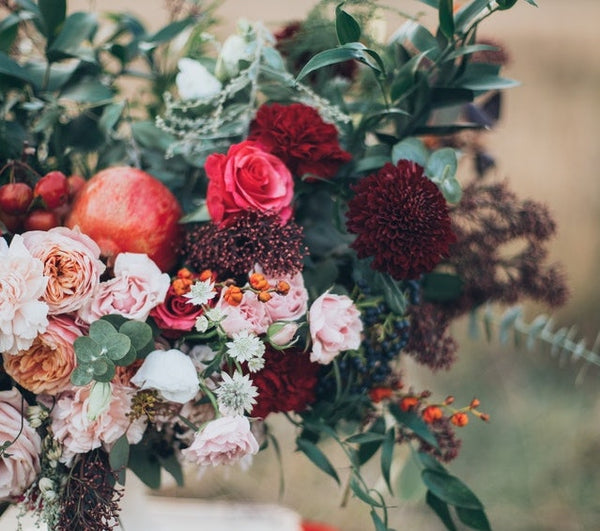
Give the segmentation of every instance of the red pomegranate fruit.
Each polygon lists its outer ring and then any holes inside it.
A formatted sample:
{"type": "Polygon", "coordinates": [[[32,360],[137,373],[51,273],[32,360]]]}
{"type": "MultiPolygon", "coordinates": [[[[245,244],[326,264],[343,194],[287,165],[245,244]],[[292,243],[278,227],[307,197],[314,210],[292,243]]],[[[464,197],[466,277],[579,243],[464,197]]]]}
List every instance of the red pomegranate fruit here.
{"type": "Polygon", "coordinates": [[[10,215],[20,215],[26,213],[30,205],[33,198],[33,191],[28,184],[21,182],[14,182],[0,186],[0,210],[10,215]]]}
{"type": "Polygon", "coordinates": [[[26,231],[40,230],[44,232],[60,225],[60,221],[59,217],[55,212],[38,209],[30,212],[25,218],[23,222],[23,229],[26,231]]]}
{"type": "Polygon", "coordinates": [[[109,264],[119,252],[146,253],[158,266],[162,271],[170,271],[177,261],[176,251],[180,235],[179,219],[182,215],[182,210],[177,200],[167,187],[154,177],[139,169],[128,167],[112,167],[101,171],[92,177],[77,195],[65,223],[70,228],[77,226],[97,243],[101,249],[102,255],[108,258],[109,264]]]}

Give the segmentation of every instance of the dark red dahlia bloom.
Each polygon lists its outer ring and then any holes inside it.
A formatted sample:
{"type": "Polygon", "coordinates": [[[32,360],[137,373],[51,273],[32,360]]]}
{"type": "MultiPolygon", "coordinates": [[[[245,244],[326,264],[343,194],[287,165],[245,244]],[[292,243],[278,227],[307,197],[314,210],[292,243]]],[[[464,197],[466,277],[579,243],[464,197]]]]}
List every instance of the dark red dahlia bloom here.
{"type": "Polygon", "coordinates": [[[295,103],[290,105],[273,104],[260,106],[255,118],[250,127],[249,139],[258,142],[263,148],[281,159],[295,176],[310,175],[325,179],[333,178],[341,165],[351,160],[351,155],[340,148],[338,141],[338,133],[335,126],[323,121],[316,109],[300,103],[295,103]]]}
{"type": "Polygon", "coordinates": [[[258,389],[257,402],[252,411],[251,416],[265,418],[268,414],[278,412],[303,412],[307,406],[315,400],[315,390],[318,379],[319,364],[311,362],[308,354],[299,349],[287,349],[283,352],[268,347],[264,355],[265,365],[261,371],[251,375],[253,383],[258,389]]]}
{"type": "Polygon", "coordinates": [[[449,254],[449,246],[456,241],[451,225],[447,203],[436,185],[424,175],[422,166],[407,160],[400,160],[396,166],[389,163],[377,172],[362,179],[354,188],[355,196],[348,204],[347,229],[358,236],[351,245],[356,251],[359,258],[373,257],[371,267],[377,271],[389,273],[394,279],[413,279],[435,267],[441,259],[449,254]]]}

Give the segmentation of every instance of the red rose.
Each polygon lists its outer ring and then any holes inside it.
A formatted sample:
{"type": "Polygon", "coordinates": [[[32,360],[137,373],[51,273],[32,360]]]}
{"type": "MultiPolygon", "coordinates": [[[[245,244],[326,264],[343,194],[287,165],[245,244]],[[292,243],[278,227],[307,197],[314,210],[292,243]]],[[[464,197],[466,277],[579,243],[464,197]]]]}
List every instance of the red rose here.
{"type": "Polygon", "coordinates": [[[257,402],[251,413],[253,417],[265,418],[268,414],[276,412],[302,412],[315,398],[315,390],[319,368],[319,364],[310,362],[309,355],[300,349],[288,349],[284,351],[280,351],[267,347],[267,351],[264,355],[265,365],[263,369],[251,375],[253,383],[258,389],[257,402]]]}
{"type": "Polygon", "coordinates": [[[238,213],[251,210],[279,215],[282,222],[288,221],[293,213],[290,206],[293,196],[293,180],[289,170],[279,158],[261,149],[256,142],[245,141],[230,147],[227,155],[213,154],[207,157],[205,168],[209,182],[207,192],[207,207],[213,221],[221,225],[225,224],[238,213]]]}
{"type": "Polygon", "coordinates": [[[201,315],[203,311],[201,307],[189,303],[190,299],[182,295],[177,295],[173,286],[171,283],[164,302],[155,307],[151,310],[150,315],[166,337],[178,337],[183,332],[191,331],[195,324],[197,318],[201,315]]]}
{"type": "Polygon", "coordinates": [[[338,132],[334,125],[324,122],[318,112],[312,107],[299,103],[295,103],[287,106],[276,104],[261,106],[250,128],[249,138],[256,141],[267,150],[281,159],[295,176],[301,177],[305,175],[315,176],[324,179],[332,178],[337,172],[341,165],[351,160],[351,155],[340,148],[338,141],[338,132]]]}

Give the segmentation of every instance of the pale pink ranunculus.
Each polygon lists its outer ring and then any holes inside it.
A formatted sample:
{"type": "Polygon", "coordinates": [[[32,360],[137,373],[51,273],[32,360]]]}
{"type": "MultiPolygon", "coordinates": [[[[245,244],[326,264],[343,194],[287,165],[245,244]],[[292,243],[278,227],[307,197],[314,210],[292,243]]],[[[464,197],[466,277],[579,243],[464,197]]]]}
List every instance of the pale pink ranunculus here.
{"type": "Polygon", "coordinates": [[[4,354],[4,369],[19,385],[36,394],[46,394],[55,395],[71,387],[70,376],[76,365],[76,358],[73,343],[77,337],[83,335],[83,331],[75,322],[73,316],[65,315],[50,316],[46,330],[37,336],[30,348],[22,351],[15,355],[4,354]]]}
{"type": "Polygon", "coordinates": [[[10,354],[16,354],[20,351],[29,348],[39,333],[44,331],[47,325],[48,305],[40,299],[46,289],[47,279],[44,275],[44,266],[41,260],[33,256],[25,246],[21,235],[15,235],[9,247],[4,239],[0,237],[0,352],[10,354]]]}
{"type": "Polygon", "coordinates": [[[236,306],[231,305],[226,302],[224,298],[225,289],[223,291],[220,298],[215,307],[224,313],[225,317],[220,323],[223,330],[228,337],[232,337],[236,333],[247,330],[257,335],[265,334],[272,320],[267,313],[265,303],[259,301],[256,294],[249,290],[245,291],[241,302],[236,306]]]}
{"type": "Polygon", "coordinates": [[[0,392],[0,442],[12,441],[16,438],[15,442],[7,449],[5,454],[0,458],[0,501],[10,501],[14,498],[20,496],[35,480],[40,472],[41,439],[36,430],[31,427],[27,421],[22,418],[24,414],[23,405],[27,406],[17,388],[0,392]]]}
{"type": "Polygon", "coordinates": [[[290,277],[268,279],[274,283],[281,279],[289,283],[290,289],[286,296],[276,293],[272,293],[272,298],[265,303],[266,310],[272,321],[292,321],[297,320],[304,316],[307,310],[308,293],[305,287],[302,273],[298,273],[290,277]]]}
{"type": "Polygon", "coordinates": [[[83,321],[90,323],[105,315],[117,313],[127,318],[144,321],[152,309],[164,301],[170,285],[170,279],[168,273],[162,273],[158,266],[144,253],[119,253],[116,258],[114,266],[114,278],[100,283],[92,299],[78,311],[78,315],[83,321]]]}
{"type": "Polygon", "coordinates": [[[132,399],[136,392],[135,389],[111,382],[111,396],[108,408],[101,413],[93,420],[88,417],[88,407],[90,395],[91,385],[70,390],[62,393],[58,396],[54,407],[51,411],[51,425],[54,436],[63,446],[63,452],[60,461],[69,466],[76,454],[85,453],[102,446],[109,450],[114,442],[125,433],[130,444],[136,444],[141,440],[148,420],[143,416],[132,421],[129,415],[131,407],[132,399]]]}
{"type": "Polygon", "coordinates": [[[46,231],[36,230],[23,233],[23,240],[26,246],[33,256],[41,260],[44,265],[44,275],[49,279],[42,299],[49,305],[49,314],[62,314],[76,311],[89,300],[99,283],[101,274],[105,271],[105,264],[99,259],[100,249],[96,243],[77,228],[56,227],[46,231]]]}
{"type": "Polygon", "coordinates": [[[250,424],[245,416],[236,415],[220,417],[207,423],[204,429],[196,433],[194,440],[189,448],[182,450],[182,454],[185,459],[201,466],[231,464],[239,461],[245,457],[256,454],[259,449],[259,445],[251,431],[250,424]]]}
{"type": "Polygon", "coordinates": [[[222,225],[241,212],[248,211],[268,212],[274,214],[278,214],[282,222],[288,222],[292,213],[291,204],[293,197],[293,179],[289,170],[279,158],[263,150],[256,142],[244,141],[230,147],[227,154],[212,154],[207,157],[205,167],[209,181],[206,198],[208,211],[214,223],[222,225]]]}
{"type": "Polygon", "coordinates": [[[357,349],[361,342],[361,333],[363,329],[363,324],[360,317],[360,313],[350,298],[344,295],[338,295],[325,292],[312,303],[309,312],[309,329],[313,345],[310,357],[311,361],[323,364],[328,364],[342,351],[357,349]]]}

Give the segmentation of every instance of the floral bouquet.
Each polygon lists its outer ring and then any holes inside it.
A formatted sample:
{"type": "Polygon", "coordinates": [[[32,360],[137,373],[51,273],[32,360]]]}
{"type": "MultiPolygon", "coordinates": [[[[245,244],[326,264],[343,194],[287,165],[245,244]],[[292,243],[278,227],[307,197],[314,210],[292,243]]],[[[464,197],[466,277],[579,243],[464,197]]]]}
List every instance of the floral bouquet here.
{"type": "MultiPolygon", "coordinates": [[[[0,500],[34,514],[52,530],[107,530],[119,527],[119,504],[127,470],[152,488],[159,488],[163,469],[182,485],[184,468],[249,463],[260,450],[279,447],[267,424],[272,414],[285,414],[296,434],[295,449],[369,507],[374,530],[388,530],[389,494],[376,490],[361,473],[367,462],[378,460],[384,482],[392,495],[391,468],[398,445],[410,446],[427,490],[426,503],[451,531],[457,519],[472,529],[490,529],[481,500],[445,466],[460,450],[457,432],[473,419],[489,420],[476,398],[464,405],[415,387],[402,365],[407,356],[433,370],[450,369],[458,350],[448,325],[470,312],[492,331],[491,303],[512,304],[526,297],[557,307],[568,294],[558,265],[546,264],[546,244],[556,228],[548,211],[536,201],[518,199],[505,183],[491,181],[488,171],[494,164],[481,135],[499,119],[501,90],[516,84],[499,73],[507,57],[501,46],[479,39],[478,24],[491,15],[511,8],[517,0],[424,0],[426,15],[436,14],[434,31],[411,15],[384,44],[373,29],[386,11],[372,2],[319,3],[306,18],[273,34],[260,23],[240,22],[239,32],[220,43],[209,31],[214,22],[211,9],[197,2],[169,2],[171,21],[154,34],[130,14],[110,13],[107,32],[90,12],[67,13],[65,0],[0,2],[6,14],[0,24],[1,134],[0,214],[4,227],[0,248],[0,500]],[[348,459],[343,478],[328,457],[322,442],[337,444],[348,459]],[[146,86],[133,96],[123,95],[123,79],[140,78],[146,86]]],[[[521,332],[593,361],[596,355],[540,318],[528,326],[513,309],[500,320],[500,336],[521,332]]]]}

